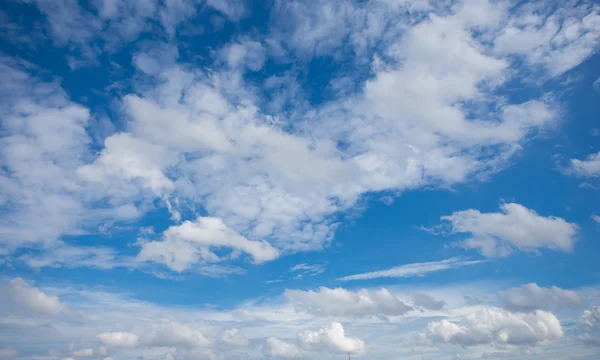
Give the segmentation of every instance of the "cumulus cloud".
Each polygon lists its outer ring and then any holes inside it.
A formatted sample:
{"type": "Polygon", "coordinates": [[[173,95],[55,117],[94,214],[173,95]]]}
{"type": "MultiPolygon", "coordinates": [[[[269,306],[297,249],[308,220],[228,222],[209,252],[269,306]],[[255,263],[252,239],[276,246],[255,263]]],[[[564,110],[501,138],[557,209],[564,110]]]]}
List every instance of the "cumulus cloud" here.
{"type": "Polygon", "coordinates": [[[472,237],[456,244],[467,249],[478,249],[482,255],[489,257],[502,257],[507,256],[516,249],[524,251],[536,251],[540,249],[549,249],[566,252],[572,251],[575,243],[578,226],[561,218],[552,216],[546,217],[539,215],[534,211],[516,203],[501,204],[501,212],[491,213],[483,213],[474,209],[455,212],[451,215],[440,218],[450,223],[452,233],[470,233],[472,237]]]}
{"type": "Polygon", "coordinates": [[[58,296],[49,295],[38,289],[32,286],[24,280],[20,278],[16,278],[10,281],[10,292],[13,302],[35,311],[48,314],[56,314],[66,309],[66,306],[60,302],[58,296]]]}
{"type": "Polygon", "coordinates": [[[236,329],[235,328],[228,330],[224,331],[223,335],[222,336],[222,340],[228,343],[239,346],[245,346],[249,345],[249,340],[241,333],[236,329]]]}
{"type": "Polygon", "coordinates": [[[253,241],[247,239],[225,225],[221,219],[212,217],[198,217],[195,222],[186,221],[179,225],[170,226],[163,234],[163,239],[159,241],[143,242],[137,259],[141,261],[152,261],[164,264],[173,270],[180,272],[201,261],[208,262],[216,262],[221,259],[213,252],[210,248],[231,248],[238,251],[242,251],[250,255],[256,264],[275,259],[280,254],[269,243],[262,241],[253,241]]]}
{"type": "Polygon", "coordinates": [[[395,278],[418,277],[423,276],[429,273],[463,267],[482,263],[484,261],[469,261],[457,257],[439,261],[408,264],[384,270],[370,272],[346,276],[339,279],[343,281],[358,280],[363,280],[379,278],[395,278]]]}
{"type": "Polygon", "coordinates": [[[529,283],[517,288],[513,288],[498,292],[499,297],[507,309],[521,311],[529,311],[538,309],[547,310],[554,310],[563,307],[577,307],[580,303],[580,297],[577,292],[569,290],[565,290],[555,286],[547,287],[540,287],[535,283],[529,283]]]}
{"type": "Polygon", "coordinates": [[[595,329],[600,328],[600,306],[595,306],[591,308],[584,311],[579,320],[578,323],[579,326],[585,329],[595,329]]]}
{"type": "Polygon", "coordinates": [[[414,309],[393,295],[385,288],[375,291],[370,291],[365,289],[354,292],[341,288],[332,289],[325,287],[321,287],[316,291],[286,290],[284,294],[285,297],[296,304],[297,309],[319,316],[339,316],[354,317],[377,316],[395,316],[402,315],[414,309]]]}
{"type": "Polygon", "coordinates": [[[305,331],[299,335],[299,340],[302,347],[308,350],[317,351],[327,350],[347,354],[353,354],[360,355],[366,353],[365,342],[357,338],[346,337],[343,325],[337,322],[332,322],[329,327],[321,329],[317,331],[305,331]]]}
{"type": "Polygon", "coordinates": [[[274,337],[269,337],[262,349],[264,355],[270,357],[285,359],[297,359],[303,356],[300,350],[294,345],[274,337]]]}
{"type": "Polygon", "coordinates": [[[139,338],[137,334],[126,332],[104,332],[97,335],[97,338],[105,345],[113,347],[136,347],[139,342],[139,338]]]}
{"type": "MultiPolygon", "coordinates": [[[[72,65],[99,62],[122,45],[134,42],[146,31],[158,32],[178,46],[140,45],[132,55],[137,77],[118,80],[131,86],[112,94],[120,110],[113,114],[121,132],[94,133],[95,112],[74,103],[59,85],[34,79],[29,68],[4,60],[2,69],[4,103],[2,129],[2,202],[12,206],[8,219],[0,220],[0,239],[16,247],[55,241],[65,234],[80,234],[106,221],[131,221],[160,206],[168,208],[180,235],[143,243],[138,260],[160,262],[175,271],[184,271],[197,263],[231,259],[241,252],[260,264],[284,253],[322,249],[330,244],[339,224],[337,214],[352,209],[364,195],[382,191],[400,192],[430,186],[446,187],[501,170],[532,135],[557,121],[556,106],[544,97],[529,96],[519,103],[495,90],[511,83],[513,56],[527,56],[535,48],[553,77],[577,65],[593,52],[597,19],[595,7],[577,7],[577,11],[562,11],[560,17],[552,20],[543,7],[535,11],[537,21],[570,25],[556,36],[511,49],[514,33],[542,31],[546,25],[529,26],[523,22],[532,17],[525,10],[508,12],[505,6],[488,1],[458,3],[450,7],[425,3],[336,1],[322,3],[276,2],[264,36],[253,38],[241,34],[219,44],[214,61],[199,69],[178,55],[181,26],[206,9],[194,1],[96,2],[87,9],[73,0],[58,8],[46,0],[35,0],[55,46],[69,53],[72,65]],[[314,56],[331,55],[332,59],[357,68],[343,79],[330,79],[350,89],[316,105],[292,95],[287,103],[271,107],[272,88],[258,88],[241,74],[243,69],[257,71],[270,61],[283,64],[290,57],[309,59],[314,56]],[[182,229],[205,226],[208,219],[220,219],[217,228],[233,235],[216,243],[180,236],[182,229]],[[186,209],[203,209],[204,217],[180,224],[186,209]],[[232,248],[232,256],[223,259],[210,248],[232,248]],[[267,108],[280,109],[274,115],[263,110],[267,108]],[[39,226],[30,227],[33,218],[39,226]]],[[[240,19],[248,9],[238,1],[205,3],[231,20],[240,19]]],[[[274,74],[271,79],[292,79],[285,89],[303,89],[294,76],[274,74]]]]}
{"type": "Polygon", "coordinates": [[[158,346],[190,348],[201,347],[207,347],[211,345],[211,342],[200,332],[186,325],[176,322],[172,322],[158,326],[145,337],[145,343],[150,346],[158,346]]]}
{"type": "Polygon", "coordinates": [[[554,314],[540,310],[530,313],[514,313],[496,308],[484,308],[476,312],[451,320],[432,321],[427,325],[427,330],[424,334],[427,338],[435,343],[449,343],[463,346],[486,345],[502,346],[507,345],[534,345],[544,342],[560,339],[563,335],[561,324],[554,314]]]}

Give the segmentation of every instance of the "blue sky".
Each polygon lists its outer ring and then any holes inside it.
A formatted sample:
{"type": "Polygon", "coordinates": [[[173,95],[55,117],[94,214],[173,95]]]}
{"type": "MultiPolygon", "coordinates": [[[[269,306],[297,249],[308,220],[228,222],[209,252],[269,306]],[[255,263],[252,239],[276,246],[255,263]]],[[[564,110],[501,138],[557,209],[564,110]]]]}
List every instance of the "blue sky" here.
{"type": "Polygon", "coordinates": [[[9,0],[0,4],[0,127],[0,359],[341,359],[349,356],[372,359],[463,359],[492,358],[539,359],[595,359],[600,353],[599,183],[600,173],[600,7],[592,1],[528,1],[328,0],[319,1],[161,0],[9,0]]]}

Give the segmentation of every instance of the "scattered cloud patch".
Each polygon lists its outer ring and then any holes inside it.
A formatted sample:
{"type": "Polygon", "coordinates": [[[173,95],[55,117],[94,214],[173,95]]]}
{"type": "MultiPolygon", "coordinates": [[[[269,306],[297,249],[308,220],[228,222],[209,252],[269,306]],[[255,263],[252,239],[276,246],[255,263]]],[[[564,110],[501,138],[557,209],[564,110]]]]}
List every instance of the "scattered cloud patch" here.
{"type": "Polygon", "coordinates": [[[501,212],[489,213],[483,213],[474,209],[455,212],[451,215],[440,218],[450,223],[450,232],[454,234],[465,233],[470,233],[471,237],[466,240],[458,242],[458,246],[468,249],[476,249],[483,255],[489,257],[505,257],[515,250],[528,251],[537,251],[541,249],[548,249],[566,252],[572,251],[576,240],[578,226],[561,218],[552,216],[546,217],[539,215],[534,211],[516,203],[501,204],[501,212]]]}
{"type": "Polygon", "coordinates": [[[66,306],[60,302],[58,297],[53,295],[49,295],[38,289],[32,286],[24,280],[20,278],[16,278],[10,281],[10,294],[14,303],[18,305],[21,305],[31,310],[42,313],[49,314],[57,314],[67,309],[66,306]]]}
{"type": "Polygon", "coordinates": [[[529,311],[538,309],[545,310],[557,310],[563,307],[575,307],[579,305],[581,300],[577,292],[569,290],[565,290],[555,286],[547,287],[540,287],[535,283],[529,283],[517,288],[513,288],[503,291],[498,292],[498,295],[505,307],[511,310],[522,311],[529,311]]]}
{"type": "Polygon", "coordinates": [[[286,290],[284,296],[289,300],[293,302],[298,310],[307,312],[314,315],[323,316],[365,317],[372,316],[397,316],[402,315],[414,309],[398,298],[394,296],[386,289],[371,291],[365,289],[354,292],[341,288],[332,289],[325,287],[321,287],[316,291],[286,290]]]}
{"type": "Polygon", "coordinates": [[[424,276],[429,273],[441,271],[473,265],[482,263],[484,261],[471,261],[456,257],[445,260],[430,262],[408,264],[384,270],[370,272],[346,276],[338,279],[344,281],[359,280],[363,280],[381,278],[396,278],[417,277],[424,276]]]}

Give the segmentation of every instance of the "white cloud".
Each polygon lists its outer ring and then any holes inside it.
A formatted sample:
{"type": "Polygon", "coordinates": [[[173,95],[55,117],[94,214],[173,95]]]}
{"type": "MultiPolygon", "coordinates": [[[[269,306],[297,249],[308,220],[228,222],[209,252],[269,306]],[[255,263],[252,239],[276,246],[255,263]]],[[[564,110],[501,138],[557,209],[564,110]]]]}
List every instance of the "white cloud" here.
{"type": "Polygon", "coordinates": [[[0,359],[12,359],[18,356],[19,355],[17,351],[11,348],[7,347],[8,348],[0,348],[0,359]]]}
{"type": "Polygon", "coordinates": [[[237,309],[231,313],[233,319],[237,321],[244,322],[253,322],[257,321],[262,320],[262,318],[243,309],[237,309]]]}
{"type": "Polygon", "coordinates": [[[524,251],[536,251],[544,248],[566,252],[572,251],[575,243],[578,228],[576,224],[568,222],[561,218],[552,216],[546,217],[539,215],[534,211],[515,203],[501,204],[501,212],[491,213],[483,213],[474,209],[454,212],[451,216],[443,216],[441,220],[451,222],[451,233],[470,233],[472,237],[456,244],[467,249],[478,249],[485,257],[500,257],[507,256],[516,249],[524,251]]]}
{"type": "Polygon", "coordinates": [[[181,347],[185,348],[206,347],[211,346],[211,342],[200,332],[186,325],[176,322],[169,322],[171,323],[164,324],[156,328],[147,335],[146,344],[152,346],[181,347]]]}
{"type": "Polygon", "coordinates": [[[595,306],[591,308],[586,310],[585,310],[579,320],[578,325],[585,329],[596,329],[600,328],[600,306],[595,306]]]}
{"type": "Polygon", "coordinates": [[[249,340],[241,333],[236,329],[235,328],[228,330],[224,331],[222,338],[222,340],[228,343],[239,346],[248,346],[249,344],[249,340]]]}
{"type": "Polygon", "coordinates": [[[263,353],[265,356],[284,359],[297,359],[303,356],[299,349],[294,345],[274,337],[269,337],[263,347],[263,353]]]}
{"type": "Polygon", "coordinates": [[[387,289],[383,288],[376,291],[370,291],[365,289],[354,292],[341,288],[330,289],[326,287],[320,287],[318,291],[286,290],[284,296],[291,301],[296,304],[297,309],[319,316],[336,316],[355,317],[378,316],[393,316],[402,315],[412,310],[411,306],[389,293],[387,289]]]}
{"type": "Polygon", "coordinates": [[[365,353],[366,349],[364,341],[357,338],[346,337],[343,325],[337,322],[332,322],[329,327],[321,329],[317,331],[305,331],[299,335],[299,341],[303,348],[314,351],[327,350],[340,353],[361,355],[365,353]]]}
{"type": "Polygon", "coordinates": [[[432,321],[428,324],[425,336],[435,343],[450,343],[462,346],[487,345],[503,346],[508,345],[533,345],[562,338],[563,331],[559,321],[552,313],[538,310],[533,313],[513,313],[497,308],[484,308],[476,312],[451,320],[432,321]]]}
{"type": "Polygon", "coordinates": [[[559,75],[575,67],[595,52],[600,44],[600,18],[597,7],[580,4],[575,5],[568,2],[557,8],[545,6],[541,3],[537,3],[516,7],[517,15],[512,17],[494,40],[494,51],[500,54],[510,54],[523,56],[530,63],[544,66],[553,76],[559,75]]]}
{"type": "Polygon", "coordinates": [[[195,222],[185,221],[179,225],[172,226],[164,231],[162,240],[158,241],[142,242],[140,252],[136,258],[141,261],[152,261],[163,264],[175,271],[180,272],[201,261],[206,262],[217,262],[221,260],[210,248],[231,248],[235,251],[242,251],[252,256],[254,263],[261,263],[275,259],[280,254],[266,241],[253,241],[247,239],[225,225],[221,219],[213,217],[198,217],[195,222]]]}
{"type": "Polygon", "coordinates": [[[301,278],[304,276],[315,276],[325,272],[326,268],[325,264],[308,264],[302,263],[293,266],[290,270],[292,272],[299,272],[294,278],[301,278]]]}
{"type": "Polygon", "coordinates": [[[91,357],[95,355],[95,353],[94,349],[90,348],[86,348],[88,349],[73,350],[71,354],[76,357],[91,357]]]}
{"type": "Polygon", "coordinates": [[[139,342],[139,336],[133,333],[123,332],[104,332],[97,335],[98,339],[105,345],[113,347],[136,347],[139,342]]]}
{"type": "Polygon", "coordinates": [[[600,176],[600,152],[596,152],[598,153],[590,154],[585,160],[573,159],[570,160],[570,165],[569,172],[577,176],[586,177],[593,177],[600,176]]]}
{"type": "Polygon", "coordinates": [[[578,293],[574,291],[561,289],[555,286],[544,288],[539,286],[535,283],[529,283],[517,288],[513,288],[503,291],[499,291],[498,295],[505,306],[510,310],[527,311],[539,309],[546,310],[554,310],[563,307],[577,307],[580,303],[580,297],[578,293]]]}
{"type": "MultiPolygon", "coordinates": [[[[223,44],[215,62],[200,70],[178,58],[177,27],[203,10],[196,1],[98,1],[88,10],[73,0],[58,8],[46,0],[36,1],[57,45],[73,50],[75,60],[92,62],[148,30],[163,29],[172,46],[140,46],[132,58],[137,71],[133,79],[120,79],[131,86],[131,94],[113,99],[121,105],[112,120],[123,125],[120,132],[106,137],[97,154],[90,110],[71,102],[59,85],[43,83],[26,74],[30,71],[3,59],[2,143],[0,204],[11,204],[11,212],[0,220],[0,240],[14,248],[57,242],[62,235],[77,235],[97,228],[100,222],[134,220],[159,206],[166,206],[177,224],[187,209],[203,209],[207,216],[199,219],[217,218],[236,240],[214,243],[190,238],[144,242],[138,259],[163,263],[176,272],[197,265],[230,259],[244,251],[258,263],[274,259],[278,254],[322,249],[330,244],[338,224],[338,213],[351,209],[362,196],[384,190],[401,192],[426,186],[445,187],[487,175],[509,164],[512,155],[535,133],[557,120],[557,106],[543,98],[530,97],[517,104],[495,91],[512,81],[511,54],[531,51],[528,43],[514,50],[501,27],[524,29],[528,14],[511,12],[495,2],[475,1],[437,7],[427,2],[367,2],[333,1],[317,3],[277,2],[266,34],[259,41],[236,36],[231,43],[223,44]],[[271,115],[262,112],[270,91],[245,82],[240,66],[259,71],[269,56],[284,63],[286,57],[307,59],[314,55],[331,55],[333,60],[360,64],[345,82],[349,91],[315,107],[290,95],[289,108],[271,115]],[[217,256],[210,247],[232,247],[230,257],[217,256]]],[[[565,27],[545,45],[532,40],[550,70],[574,66],[593,51],[597,18],[594,7],[578,7],[578,11],[560,13],[560,21],[565,27]]],[[[104,249],[86,248],[95,260],[84,260],[85,255],[67,256],[46,245],[50,255],[23,258],[30,266],[66,266],[70,263],[101,268],[133,265],[104,249]]],[[[247,9],[237,1],[207,3],[233,20],[243,17],[247,9]]],[[[463,245],[501,252],[489,239],[479,239],[463,245]]],[[[380,276],[405,276],[407,269],[395,269],[380,276]]],[[[295,82],[285,88],[301,88],[293,75],[280,77],[295,82]]],[[[202,268],[210,275],[227,268],[202,268]]],[[[531,29],[539,32],[547,27],[541,23],[531,29]]],[[[533,17],[553,22],[540,14],[533,17]]]]}
{"type": "Polygon", "coordinates": [[[56,314],[66,309],[66,306],[62,304],[57,296],[49,295],[38,289],[28,284],[27,282],[20,278],[16,278],[10,281],[10,294],[13,300],[16,304],[21,305],[38,312],[49,314],[56,314]]]}
{"type": "Polygon", "coordinates": [[[384,270],[370,272],[346,276],[339,279],[343,281],[358,280],[363,280],[379,278],[399,278],[423,276],[429,273],[463,267],[464,266],[474,265],[484,262],[482,261],[469,261],[456,257],[440,261],[408,264],[384,270]]]}

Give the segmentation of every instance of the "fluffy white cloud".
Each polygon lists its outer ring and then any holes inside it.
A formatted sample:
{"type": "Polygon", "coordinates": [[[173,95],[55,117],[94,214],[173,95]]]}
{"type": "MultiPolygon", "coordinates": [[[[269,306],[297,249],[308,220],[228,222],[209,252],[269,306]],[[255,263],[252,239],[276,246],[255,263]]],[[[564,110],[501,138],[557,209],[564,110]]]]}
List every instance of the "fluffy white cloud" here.
{"type": "Polygon", "coordinates": [[[451,320],[432,321],[428,324],[425,336],[430,340],[437,343],[450,343],[463,346],[486,345],[533,345],[544,342],[560,339],[563,335],[561,324],[554,314],[540,310],[530,313],[513,313],[497,308],[484,308],[476,312],[451,320]]]}
{"type": "Polygon", "coordinates": [[[456,257],[440,261],[408,264],[384,270],[370,272],[346,276],[339,279],[344,281],[357,280],[363,280],[379,278],[399,278],[423,276],[429,273],[478,264],[484,261],[469,261],[456,257]]]}
{"type": "Polygon", "coordinates": [[[580,297],[577,292],[569,290],[565,290],[555,286],[544,288],[539,286],[535,283],[529,283],[517,288],[513,288],[503,291],[499,291],[498,295],[503,303],[508,309],[522,311],[527,311],[539,309],[546,310],[551,310],[558,309],[562,307],[574,307],[580,304],[580,297]]]}
{"type": "Polygon", "coordinates": [[[577,176],[586,177],[593,177],[600,176],[600,152],[596,152],[598,153],[590,154],[585,160],[573,159],[570,160],[570,165],[569,172],[577,176]]]}
{"type": "Polygon", "coordinates": [[[589,7],[582,3],[575,6],[570,3],[556,9],[551,9],[541,3],[532,3],[514,9],[519,16],[513,16],[494,41],[494,51],[500,54],[509,54],[523,56],[530,64],[542,65],[553,75],[559,75],[573,68],[594,53],[600,43],[600,15],[595,11],[590,11],[589,7]]]}
{"type": "Polygon", "coordinates": [[[231,248],[238,251],[243,251],[251,256],[256,264],[275,259],[280,254],[266,241],[253,241],[247,239],[225,225],[221,219],[212,217],[198,217],[195,222],[186,221],[179,225],[172,226],[164,231],[162,240],[158,241],[142,242],[140,252],[136,258],[141,261],[152,261],[164,264],[173,270],[180,272],[201,261],[206,262],[217,262],[221,259],[210,248],[231,248]]]}
{"type": "Polygon", "coordinates": [[[105,345],[113,347],[136,347],[139,342],[139,336],[133,333],[125,332],[104,332],[97,335],[97,338],[105,345]]]}
{"type": "Polygon", "coordinates": [[[24,280],[20,278],[16,278],[10,281],[10,294],[13,300],[16,304],[21,305],[38,312],[49,314],[56,314],[66,309],[66,306],[60,302],[58,296],[49,295],[38,289],[30,285],[24,280]]]}
{"type": "Polygon", "coordinates": [[[365,342],[357,338],[346,337],[343,325],[337,322],[332,322],[329,327],[321,329],[317,331],[305,331],[299,335],[299,339],[300,343],[305,349],[314,351],[327,350],[347,354],[347,353],[359,355],[364,354],[366,351],[365,342]]]}
{"type": "Polygon", "coordinates": [[[239,346],[245,346],[249,345],[249,340],[241,333],[236,329],[235,328],[228,330],[224,331],[222,338],[222,340],[228,343],[239,346]]]}
{"type": "Polygon", "coordinates": [[[595,306],[591,308],[586,310],[585,310],[579,320],[578,325],[585,329],[595,329],[600,328],[600,306],[595,306]]]}
{"type": "Polygon", "coordinates": [[[546,217],[539,215],[534,211],[516,203],[501,204],[501,212],[491,213],[483,213],[474,209],[454,212],[451,216],[442,216],[441,220],[450,222],[452,233],[470,233],[472,237],[458,243],[459,246],[470,249],[478,249],[484,256],[493,257],[500,257],[507,256],[515,249],[526,251],[536,251],[544,248],[567,252],[572,251],[576,238],[578,228],[576,224],[568,222],[561,218],[552,216],[546,217]]]}
{"type": "Polygon", "coordinates": [[[211,342],[200,332],[186,325],[176,322],[171,322],[157,327],[146,336],[145,343],[150,346],[158,346],[190,348],[201,347],[207,347],[211,345],[211,342]]]}
{"type": "Polygon", "coordinates": [[[286,298],[295,303],[297,308],[312,314],[322,316],[339,316],[354,317],[377,316],[393,316],[402,315],[413,309],[413,308],[391,294],[385,288],[375,291],[371,291],[364,289],[356,292],[352,292],[342,288],[331,289],[326,287],[320,287],[318,291],[286,290],[284,294],[286,298]]]}
{"type": "Polygon", "coordinates": [[[269,337],[263,347],[263,353],[265,356],[277,358],[288,359],[297,359],[303,356],[300,350],[294,345],[281,340],[274,337],[269,337]]]}

